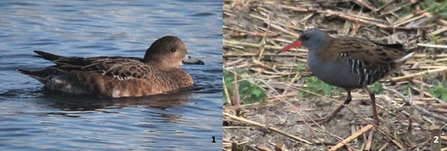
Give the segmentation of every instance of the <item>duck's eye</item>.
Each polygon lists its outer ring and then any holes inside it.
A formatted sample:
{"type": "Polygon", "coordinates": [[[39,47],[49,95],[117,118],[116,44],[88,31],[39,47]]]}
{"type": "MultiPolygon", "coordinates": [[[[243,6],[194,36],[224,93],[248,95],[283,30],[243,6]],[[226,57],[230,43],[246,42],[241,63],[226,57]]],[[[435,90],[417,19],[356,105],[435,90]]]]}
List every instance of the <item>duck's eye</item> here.
{"type": "Polygon", "coordinates": [[[171,52],[175,52],[176,50],[176,48],[171,48],[171,52]]]}

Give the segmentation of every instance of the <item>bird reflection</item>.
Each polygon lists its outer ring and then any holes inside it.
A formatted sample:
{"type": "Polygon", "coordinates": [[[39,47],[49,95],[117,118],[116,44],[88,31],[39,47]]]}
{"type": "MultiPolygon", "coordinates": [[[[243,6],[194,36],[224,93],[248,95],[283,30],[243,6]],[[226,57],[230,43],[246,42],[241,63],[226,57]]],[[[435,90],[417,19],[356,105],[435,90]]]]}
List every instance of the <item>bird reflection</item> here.
{"type": "Polygon", "coordinates": [[[167,108],[178,106],[183,104],[189,100],[191,96],[192,91],[182,91],[156,95],[144,97],[139,97],[119,98],[115,99],[105,98],[98,98],[89,96],[85,96],[73,95],[52,91],[44,90],[40,93],[43,93],[43,97],[48,101],[53,102],[53,104],[49,107],[57,108],[66,111],[87,111],[105,108],[121,108],[129,106],[143,106],[154,109],[158,109],[163,110],[167,108]]]}

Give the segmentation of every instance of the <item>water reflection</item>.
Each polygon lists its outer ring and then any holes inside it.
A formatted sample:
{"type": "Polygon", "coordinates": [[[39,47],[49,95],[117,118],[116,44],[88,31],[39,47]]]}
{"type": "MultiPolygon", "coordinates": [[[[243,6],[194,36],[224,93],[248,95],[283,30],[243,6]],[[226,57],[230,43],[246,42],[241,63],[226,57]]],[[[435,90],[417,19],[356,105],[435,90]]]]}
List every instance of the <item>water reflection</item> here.
{"type": "Polygon", "coordinates": [[[0,44],[0,109],[0,150],[59,150],[64,149],[83,150],[221,150],[221,134],[222,64],[222,1],[188,1],[184,0],[170,1],[155,0],[147,1],[82,1],[78,0],[70,1],[28,1],[0,1],[0,44]],[[189,54],[207,63],[203,66],[180,66],[190,74],[196,83],[191,90],[169,94],[137,98],[106,99],[84,96],[75,96],[43,89],[43,85],[34,79],[18,73],[15,69],[38,70],[54,64],[46,60],[33,58],[33,50],[47,51],[66,56],[90,57],[95,56],[110,56],[143,57],[146,49],[156,39],[166,35],[176,35],[184,41],[189,54]],[[217,143],[210,144],[211,136],[216,136],[217,143]]]}
{"type": "Polygon", "coordinates": [[[165,110],[167,108],[178,106],[182,105],[190,99],[192,92],[190,91],[183,91],[166,94],[152,95],[154,96],[138,97],[121,98],[113,99],[106,99],[87,96],[79,96],[67,94],[62,94],[59,92],[46,89],[39,92],[44,93],[42,97],[46,100],[55,104],[49,106],[66,111],[87,111],[105,108],[122,108],[130,106],[142,106],[153,109],[165,110]]]}

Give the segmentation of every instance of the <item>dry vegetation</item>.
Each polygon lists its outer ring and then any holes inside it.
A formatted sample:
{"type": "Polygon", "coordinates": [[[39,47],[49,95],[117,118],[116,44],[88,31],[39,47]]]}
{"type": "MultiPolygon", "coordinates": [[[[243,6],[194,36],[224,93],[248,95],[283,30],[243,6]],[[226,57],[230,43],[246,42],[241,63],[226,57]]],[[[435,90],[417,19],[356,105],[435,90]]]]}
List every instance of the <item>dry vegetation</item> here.
{"type": "MultiPolygon", "coordinates": [[[[385,150],[389,151],[400,150],[431,150],[431,129],[440,129],[443,150],[447,150],[447,101],[441,99],[447,99],[447,91],[444,87],[447,70],[447,17],[445,7],[436,6],[415,0],[357,0],[301,1],[223,0],[224,20],[224,73],[232,73],[224,76],[224,81],[230,77],[234,82],[225,84],[224,91],[227,100],[232,102],[224,106],[224,150],[385,150]],[[320,28],[334,36],[341,35],[351,35],[385,43],[401,43],[407,48],[420,48],[417,54],[391,76],[383,79],[372,88],[376,93],[376,99],[381,125],[377,127],[372,125],[369,97],[361,90],[353,91],[353,101],[330,122],[322,125],[311,123],[302,123],[303,119],[308,119],[325,116],[342,103],[346,95],[344,91],[325,85],[310,77],[306,65],[307,50],[303,48],[296,49],[289,53],[275,55],[282,47],[295,40],[301,32],[309,28],[320,28]],[[245,91],[237,87],[242,81],[249,82],[256,88],[261,88],[267,96],[261,102],[248,104],[245,91]]],[[[253,91],[258,97],[260,92],[253,91]]]]}

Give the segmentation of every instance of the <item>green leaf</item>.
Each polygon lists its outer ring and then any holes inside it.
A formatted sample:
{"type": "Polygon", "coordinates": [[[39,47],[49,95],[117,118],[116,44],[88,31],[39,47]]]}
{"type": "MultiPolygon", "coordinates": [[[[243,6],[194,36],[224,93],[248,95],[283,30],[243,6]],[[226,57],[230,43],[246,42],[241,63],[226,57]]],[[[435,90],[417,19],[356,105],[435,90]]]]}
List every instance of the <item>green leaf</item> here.
{"type": "MultiPolygon", "coordinates": [[[[238,70],[236,71],[237,75],[237,85],[236,83],[239,93],[238,91],[241,100],[244,104],[248,104],[257,102],[262,101],[267,99],[267,95],[264,89],[260,87],[259,87],[257,83],[252,83],[249,79],[245,79],[239,76],[242,73],[246,73],[246,71],[238,70]]],[[[234,78],[235,74],[232,72],[225,70],[223,72],[223,80],[228,92],[229,92],[229,98],[233,98],[234,83],[232,83],[236,80],[234,78]]],[[[230,100],[226,100],[227,96],[225,96],[223,101],[226,105],[229,101],[230,100]]]]}

